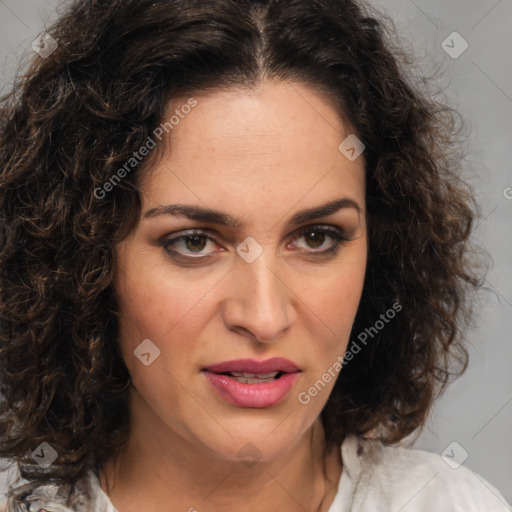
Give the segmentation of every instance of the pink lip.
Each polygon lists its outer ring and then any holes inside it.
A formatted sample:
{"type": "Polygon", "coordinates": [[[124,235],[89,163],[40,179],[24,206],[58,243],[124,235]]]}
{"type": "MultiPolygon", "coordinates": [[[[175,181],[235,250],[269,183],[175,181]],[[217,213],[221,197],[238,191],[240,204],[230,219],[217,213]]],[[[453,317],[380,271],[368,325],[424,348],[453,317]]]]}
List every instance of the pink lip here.
{"type": "Polygon", "coordinates": [[[221,375],[208,371],[204,371],[205,376],[212,387],[219,395],[231,403],[237,406],[247,408],[266,408],[278,404],[291,390],[299,374],[298,372],[283,374],[280,378],[273,381],[262,383],[248,384],[239,382],[227,375],[221,375]]]}
{"type": "Polygon", "coordinates": [[[249,359],[229,361],[204,368],[203,373],[214,391],[229,402],[239,407],[250,408],[264,408],[276,405],[283,400],[293,387],[299,376],[300,370],[293,362],[283,358],[274,358],[264,361],[258,361],[249,359]],[[238,382],[233,377],[219,374],[225,372],[244,372],[257,374],[273,372],[274,371],[286,372],[277,379],[269,382],[249,384],[238,382]]]}

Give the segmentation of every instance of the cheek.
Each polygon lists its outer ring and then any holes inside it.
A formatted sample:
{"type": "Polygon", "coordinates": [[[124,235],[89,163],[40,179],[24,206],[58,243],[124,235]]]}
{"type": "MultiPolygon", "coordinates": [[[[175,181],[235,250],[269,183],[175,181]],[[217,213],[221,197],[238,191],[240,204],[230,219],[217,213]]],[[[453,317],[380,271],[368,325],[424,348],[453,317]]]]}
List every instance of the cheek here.
{"type": "Polygon", "coordinates": [[[359,302],[364,279],[364,275],[357,273],[342,273],[338,275],[332,275],[328,281],[329,285],[314,289],[309,294],[317,305],[320,311],[333,323],[333,327],[337,325],[341,326],[352,323],[352,317],[355,316],[359,302]]]}
{"type": "Polygon", "coordinates": [[[360,302],[364,281],[366,266],[366,252],[363,246],[360,251],[345,260],[341,260],[339,264],[333,267],[316,279],[309,279],[305,284],[303,297],[312,310],[317,313],[325,323],[334,333],[340,335],[350,330],[360,302]]]}
{"type": "Polygon", "coordinates": [[[161,263],[154,263],[158,255],[153,251],[145,251],[144,258],[136,254],[132,257],[127,257],[119,274],[116,289],[122,324],[132,327],[136,327],[140,334],[147,337],[151,332],[156,337],[160,338],[171,330],[200,302],[204,292],[203,287],[195,286],[185,277],[177,275],[168,275],[168,269],[161,263]]]}
{"type": "Polygon", "coordinates": [[[297,398],[299,403],[308,407],[308,417],[317,417],[321,412],[342,370],[341,364],[350,340],[350,335],[359,304],[363,287],[365,266],[363,258],[362,263],[356,267],[346,267],[345,271],[332,272],[328,280],[317,281],[315,286],[310,286],[308,294],[309,299],[308,305],[321,319],[322,328],[313,336],[314,343],[310,345],[308,360],[312,362],[298,391],[297,398]]]}
{"type": "MultiPolygon", "coordinates": [[[[201,282],[192,278],[188,272],[169,272],[169,267],[159,261],[160,255],[155,251],[145,251],[141,253],[133,252],[124,256],[120,263],[119,276],[116,282],[116,293],[119,310],[119,338],[122,355],[129,370],[138,374],[142,369],[139,362],[134,355],[134,351],[147,338],[159,348],[160,354],[151,367],[162,371],[166,369],[173,374],[180,375],[193,355],[194,340],[199,340],[201,330],[209,311],[207,292],[211,289],[215,282],[209,276],[201,282]]],[[[157,378],[153,370],[151,379],[157,378]]]]}
{"type": "Polygon", "coordinates": [[[337,359],[339,355],[343,355],[348,345],[351,331],[361,298],[366,267],[366,250],[364,245],[358,253],[347,259],[317,280],[308,280],[307,301],[308,306],[321,320],[322,328],[315,337],[314,353],[311,360],[317,361],[316,372],[324,373],[337,359]]]}

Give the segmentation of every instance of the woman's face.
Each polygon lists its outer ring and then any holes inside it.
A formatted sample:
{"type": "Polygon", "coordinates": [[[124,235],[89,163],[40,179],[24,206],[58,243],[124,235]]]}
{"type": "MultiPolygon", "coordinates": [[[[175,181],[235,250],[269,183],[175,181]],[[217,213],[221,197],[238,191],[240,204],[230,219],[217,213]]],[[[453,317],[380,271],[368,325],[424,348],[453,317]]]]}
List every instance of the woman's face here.
{"type": "Polygon", "coordinates": [[[179,123],[174,122],[163,156],[144,174],[140,187],[143,199],[142,217],[133,234],[117,247],[118,267],[116,289],[120,310],[119,343],[133,381],[131,406],[132,424],[148,429],[162,441],[173,437],[233,460],[247,455],[244,451],[255,451],[254,457],[269,461],[288,451],[310,428],[319,415],[334,385],[333,375],[345,351],[362,292],[367,256],[365,212],[364,161],[338,147],[352,132],[321,95],[295,82],[261,85],[257,91],[226,90],[197,97],[173,100],[168,116],[180,111],[179,123]],[[258,366],[272,358],[285,358],[289,363],[277,360],[258,366]],[[239,371],[253,375],[220,375],[239,371]],[[338,202],[327,211],[314,211],[338,202]],[[261,383],[252,381],[270,373],[261,383]],[[316,391],[307,391],[316,383],[316,391]]]}

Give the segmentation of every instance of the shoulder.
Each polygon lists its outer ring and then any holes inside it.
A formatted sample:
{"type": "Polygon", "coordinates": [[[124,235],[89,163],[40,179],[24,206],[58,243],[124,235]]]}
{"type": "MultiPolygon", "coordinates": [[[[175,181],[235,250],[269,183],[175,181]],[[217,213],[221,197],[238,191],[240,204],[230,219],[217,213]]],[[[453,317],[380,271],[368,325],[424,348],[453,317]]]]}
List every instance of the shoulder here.
{"type": "Polygon", "coordinates": [[[0,500],[0,512],[35,512],[48,511],[71,512],[89,512],[91,502],[94,502],[96,489],[91,485],[94,481],[92,469],[85,476],[73,484],[63,484],[59,485],[54,483],[34,482],[27,483],[20,485],[14,485],[8,488],[5,494],[0,500]]]}
{"type": "Polygon", "coordinates": [[[352,465],[352,473],[356,474],[357,484],[354,496],[354,512],[373,509],[382,511],[382,506],[386,504],[386,510],[433,512],[448,510],[455,512],[512,512],[511,508],[498,490],[478,474],[438,454],[399,446],[386,446],[377,440],[364,440],[352,437],[342,449],[342,454],[346,454],[352,465]]]}

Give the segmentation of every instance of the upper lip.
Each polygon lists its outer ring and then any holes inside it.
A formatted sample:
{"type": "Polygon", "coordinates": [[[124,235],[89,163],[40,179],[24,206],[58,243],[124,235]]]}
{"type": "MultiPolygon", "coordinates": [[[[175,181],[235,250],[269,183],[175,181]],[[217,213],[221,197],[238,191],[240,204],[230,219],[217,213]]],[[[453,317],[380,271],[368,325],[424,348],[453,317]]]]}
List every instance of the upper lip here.
{"type": "Polygon", "coordinates": [[[227,361],[202,368],[213,373],[236,372],[244,372],[256,374],[261,374],[279,371],[289,373],[300,371],[299,367],[296,364],[289,360],[281,357],[276,357],[261,361],[250,359],[243,359],[227,361]]]}

